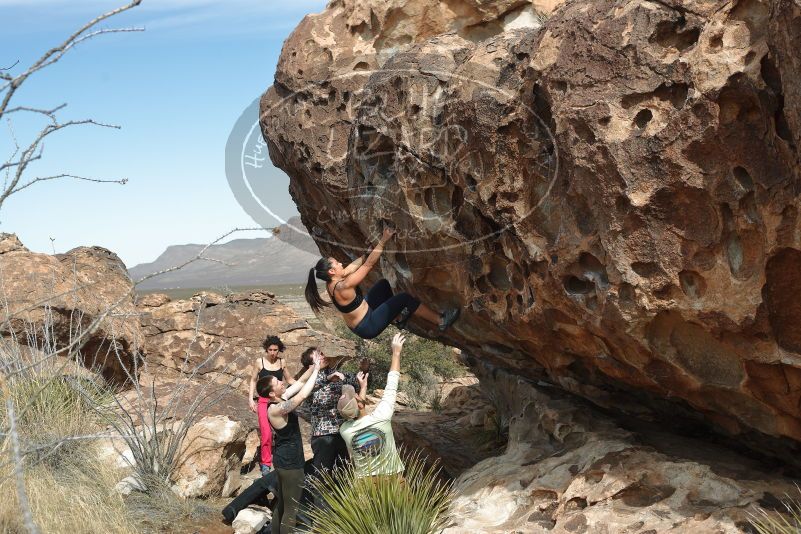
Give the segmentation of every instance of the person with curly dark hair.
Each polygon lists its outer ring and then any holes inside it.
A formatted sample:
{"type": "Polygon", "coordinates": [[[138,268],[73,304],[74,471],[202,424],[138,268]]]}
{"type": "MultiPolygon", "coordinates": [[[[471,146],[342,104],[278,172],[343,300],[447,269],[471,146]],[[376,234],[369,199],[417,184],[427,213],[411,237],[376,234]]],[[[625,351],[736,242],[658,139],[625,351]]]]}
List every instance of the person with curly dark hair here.
{"type": "Polygon", "coordinates": [[[285,345],[278,336],[268,335],[262,344],[266,354],[261,356],[251,364],[249,395],[249,405],[251,410],[258,415],[261,440],[260,457],[261,470],[264,475],[272,469],[272,433],[267,416],[268,400],[257,395],[256,390],[258,380],[275,377],[291,385],[296,381],[286,370],[286,361],[278,355],[285,351],[285,345]]]}

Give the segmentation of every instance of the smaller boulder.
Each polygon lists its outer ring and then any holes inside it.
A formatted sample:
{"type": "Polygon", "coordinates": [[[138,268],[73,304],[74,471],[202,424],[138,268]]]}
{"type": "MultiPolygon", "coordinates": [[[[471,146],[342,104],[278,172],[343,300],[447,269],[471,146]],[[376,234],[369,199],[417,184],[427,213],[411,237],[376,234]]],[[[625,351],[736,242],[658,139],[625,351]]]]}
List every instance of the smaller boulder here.
{"type": "Polygon", "coordinates": [[[232,420],[225,416],[205,417],[190,428],[184,440],[178,468],[173,476],[173,491],[183,498],[206,497],[213,495],[223,495],[223,489],[236,489],[238,480],[228,482],[232,477],[238,479],[248,429],[242,423],[232,420]]]}
{"type": "Polygon", "coordinates": [[[260,448],[260,437],[259,430],[255,429],[249,432],[246,438],[245,445],[245,452],[241,464],[242,468],[247,466],[256,460],[256,456],[260,448]]]}
{"type": "Polygon", "coordinates": [[[20,241],[16,234],[0,233],[0,254],[16,251],[27,251],[27,250],[20,241]]]}
{"type": "Polygon", "coordinates": [[[232,524],[235,534],[255,534],[261,530],[267,523],[270,519],[271,515],[267,512],[252,508],[246,508],[239,513],[232,524]]]}
{"type": "Polygon", "coordinates": [[[123,496],[128,496],[134,492],[146,492],[146,487],[139,479],[134,476],[127,476],[115,485],[115,490],[123,496]]]}
{"type": "Polygon", "coordinates": [[[136,305],[142,308],[147,308],[158,307],[166,304],[172,301],[167,294],[159,293],[152,293],[143,295],[137,297],[136,301],[136,305]]]}

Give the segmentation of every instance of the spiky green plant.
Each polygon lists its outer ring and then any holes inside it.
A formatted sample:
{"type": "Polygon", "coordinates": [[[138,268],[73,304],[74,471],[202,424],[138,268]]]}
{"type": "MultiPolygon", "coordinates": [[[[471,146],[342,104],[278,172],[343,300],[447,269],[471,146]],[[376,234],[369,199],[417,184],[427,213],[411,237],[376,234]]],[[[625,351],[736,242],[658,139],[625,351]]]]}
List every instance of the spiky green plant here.
{"type": "Polygon", "coordinates": [[[353,467],[340,468],[313,480],[312,486],[320,495],[325,506],[306,510],[314,525],[306,532],[313,534],[430,534],[441,532],[449,522],[447,513],[453,497],[452,484],[440,478],[440,470],[436,462],[429,467],[418,452],[404,457],[406,468],[402,476],[370,477],[358,477],[353,467]]]}
{"type": "MultiPolygon", "coordinates": [[[[35,463],[43,461],[54,467],[63,459],[68,457],[83,446],[82,436],[99,432],[104,421],[102,414],[92,409],[90,402],[99,405],[107,398],[104,389],[88,380],[72,376],[51,376],[46,373],[36,374],[31,373],[9,381],[7,390],[15,405],[20,407],[17,419],[17,429],[21,437],[26,443],[26,461],[35,463]]],[[[6,412],[1,412],[0,417],[0,424],[6,425],[6,412]]]]}
{"type": "MultiPolygon", "coordinates": [[[[797,499],[793,499],[789,497],[782,503],[785,509],[782,513],[776,512],[768,512],[760,508],[755,514],[751,514],[750,522],[759,534],[801,534],[801,502],[797,499]]],[[[798,493],[801,494],[801,488],[798,493]]]]}

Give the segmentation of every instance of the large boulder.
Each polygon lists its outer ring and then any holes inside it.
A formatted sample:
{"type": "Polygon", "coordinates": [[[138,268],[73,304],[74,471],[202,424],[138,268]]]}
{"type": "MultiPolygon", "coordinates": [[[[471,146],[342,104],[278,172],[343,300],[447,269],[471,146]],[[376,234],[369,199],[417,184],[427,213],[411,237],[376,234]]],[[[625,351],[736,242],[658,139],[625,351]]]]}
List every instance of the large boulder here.
{"type": "Polygon", "coordinates": [[[99,370],[106,379],[121,383],[133,378],[137,368],[135,361],[140,355],[143,339],[134,308],[132,283],[123,262],[112,252],[99,247],[80,247],[63,254],[51,255],[32,252],[25,248],[14,234],[0,234],[0,283],[5,316],[0,326],[0,335],[48,354],[58,351],[60,356],[77,357],[88,367],[99,370]]]}
{"type": "Polygon", "coordinates": [[[355,256],[387,220],[399,230],[380,267],[397,289],[409,290],[435,309],[462,305],[462,318],[443,339],[519,376],[544,380],[603,405],[643,417],[666,415],[679,423],[697,418],[752,444],[793,452],[801,441],[801,291],[800,145],[801,141],[801,6],[793,0],[608,0],[562,3],[544,20],[534,12],[553,7],[507,0],[448,2],[374,0],[363,2],[332,1],[323,13],[305,18],[284,45],[273,86],[263,95],[261,125],[273,162],[287,172],[303,222],[327,256],[355,256]]]}

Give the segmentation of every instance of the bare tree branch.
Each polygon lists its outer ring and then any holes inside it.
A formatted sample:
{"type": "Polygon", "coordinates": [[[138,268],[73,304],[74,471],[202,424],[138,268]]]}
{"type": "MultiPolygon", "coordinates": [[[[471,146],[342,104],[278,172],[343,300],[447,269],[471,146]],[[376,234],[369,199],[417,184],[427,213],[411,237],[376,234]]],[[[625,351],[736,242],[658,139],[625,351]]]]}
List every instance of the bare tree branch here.
{"type": "MultiPolygon", "coordinates": [[[[7,90],[8,91],[0,104],[0,119],[4,115],[10,101],[16,91],[25,81],[29,76],[45,67],[54,63],[57,61],[78,42],[87,39],[86,32],[104,20],[140,5],[141,0],[134,0],[128,4],[105,13],[88,22],[71,35],[60,45],[50,49],[31,66],[26,71],[10,80],[0,90],[7,90]]],[[[133,29],[130,31],[142,31],[142,29],[133,29]]]]}
{"type": "Polygon", "coordinates": [[[7,71],[12,69],[14,67],[19,63],[18,59],[15,63],[8,67],[0,67],[0,79],[7,80],[12,80],[14,76],[2,71],[7,71]]]}
{"type": "MultiPolygon", "coordinates": [[[[28,164],[34,161],[41,159],[41,154],[28,158],[25,162],[21,161],[22,160],[16,161],[8,161],[7,163],[0,165],[0,171],[6,170],[24,163],[28,164]]],[[[13,154],[12,157],[13,159],[13,154]]]]}
{"type": "Polygon", "coordinates": [[[45,138],[57,132],[73,126],[90,125],[116,129],[120,129],[120,126],[98,122],[92,119],[85,119],[81,120],[73,120],[62,123],[54,122],[45,126],[34,140],[22,153],[19,160],[16,165],[16,171],[10,183],[5,184],[5,188],[0,197],[0,209],[8,197],[20,190],[18,186],[26,169],[31,162],[41,158],[43,148],[42,143],[45,138]],[[35,154],[38,148],[40,153],[35,154]]]}
{"type": "Polygon", "coordinates": [[[5,400],[7,416],[9,421],[9,430],[8,434],[11,447],[11,455],[14,466],[14,473],[19,504],[22,513],[23,523],[30,534],[38,534],[39,530],[34,522],[25,486],[23,461],[20,449],[19,437],[16,426],[16,418],[13,399],[7,393],[4,381],[2,385],[5,400]]]}
{"type": "Polygon", "coordinates": [[[19,106],[6,110],[6,115],[10,115],[10,114],[23,111],[40,114],[44,115],[49,118],[54,122],[56,122],[55,114],[67,106],[68,104],[64,103],[54,108],[47,110],[48,109],[33,108],[25,106],[19,106]]]}
{"type": "MultiPolygon", "coordinates": [[[[132,27],[130,28],[115,28],[98,30],[82,36],[74,41],[65,48],[64,52],[80,43],[96,36],[114,33],[120,33],[141,32],[145,29],[141,27],[132,27]]],[[[46,64],[42,66],[42,68],[47,65],[46,64]]],[[[54,63],[54,60],[50,61],[54,63]]]]}
{"type": "Polygon", "coordinates": [[[21,185],[22,177],[30,163],[41,159],[43,150],[43,141],[54,132],[73,126],[88,124],[119,129],[118,126],[101,123],[90,119],[60,123],[55,114],[66,106],[66,103],[49,110],[26,105],[11,107],[10,103],[18,90],[31,75],[57,62],[70,50],[79,44],[95,37],[106,34],[143,31],[143,28],[95,28],[103,21],[139,5],[142,0],[136,0],[96,17],[81,27],[60,44],[46,52],[21,74],[14,76],[5,71],[9,70],[19,62],[17,61],[11,67],[0,69],[0,78],[4,83],[0,84],[0,120],[6,115],[23,112],[41,115],[48,119],[49,123],[23,151],[11,132],[16,149],[11,157],[0,167],[0,171],[5,171],[4,183],[0,197],[0,209],[8,197],[38,182],[67,177],[84,180],[108,183],[126,183],[122,180],[95,180],[82,178],[68,174],[51,177],[37,178],[21,185]],[[15,159],[18,153],[20,158],[15,159]]]}
{"type": "Polygon", "coordinates": [[[48,181],[65,178],[69,178],[81,181],[85,181],[99,183],[112,183],[124,185],[128,182],[127,178],[115,180],[105,179],[97,179],[67,174],[60,174],[58,175],[43,177],[38,177],[22,185],[21,185],[10,191],[9,195],[16,193],[39,182],[48,181]]]}

